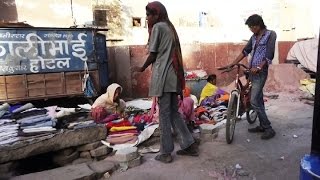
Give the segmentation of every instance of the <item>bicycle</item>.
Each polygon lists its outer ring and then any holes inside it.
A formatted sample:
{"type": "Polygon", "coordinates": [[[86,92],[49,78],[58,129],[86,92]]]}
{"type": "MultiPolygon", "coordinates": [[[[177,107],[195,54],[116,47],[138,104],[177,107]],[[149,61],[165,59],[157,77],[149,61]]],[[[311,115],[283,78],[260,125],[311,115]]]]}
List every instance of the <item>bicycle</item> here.
{"type": "Polygon", "coordinates": [[[237,72],[235,82],[235,89],[232,90],[230,94],[227,111],[226,132],[226,140],[229,145],[233,140],[234,133],[236,122],[239,118],[240,119],[243,114],[246,113],[246,118],[249,124],[254,124],[257,118],[257,112],[254,111],[250,103],[250,97],[251,89],[252,85],[249,79],[249,77],[250,69],[246,66],[243,64],[238,63],[231,66],[224,67],[220,68],[217,69],[219,70],[223,70],[222,74],[223,73],[229,72],[236,68],[237,66],[237,72]],[[240,67],[242,67],[245,69],[244,72],[246,80],[246,84],[244,86],[240,79],[240,67]]]}

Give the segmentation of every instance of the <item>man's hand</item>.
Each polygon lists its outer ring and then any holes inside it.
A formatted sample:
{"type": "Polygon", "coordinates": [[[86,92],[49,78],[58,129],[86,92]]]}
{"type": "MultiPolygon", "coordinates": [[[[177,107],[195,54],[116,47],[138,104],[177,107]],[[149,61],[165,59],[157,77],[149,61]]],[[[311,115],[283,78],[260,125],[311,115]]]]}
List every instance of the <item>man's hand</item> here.
{"type": "Polygon", "coordinates": [[[144,70],[144,68],[142,67],[137,66],[133,66],[131,69],[132,72],[143,72],[144,70]]]}
{"type": "Polygon", "coordinates": [[[254,67],[250,69],[250,72],[255,75],[256,74],[258,74],[260,70],[260,69],[254,67]]]}

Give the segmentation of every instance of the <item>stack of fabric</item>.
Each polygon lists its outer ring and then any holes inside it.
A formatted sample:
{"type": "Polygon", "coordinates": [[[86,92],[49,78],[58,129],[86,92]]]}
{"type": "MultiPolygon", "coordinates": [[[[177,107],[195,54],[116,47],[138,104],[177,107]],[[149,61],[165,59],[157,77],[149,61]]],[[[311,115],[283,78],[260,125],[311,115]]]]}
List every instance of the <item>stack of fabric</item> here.
{"type": "Polygon", "coordinates": [[[13,120],[7,119],[0,119],[0,145],[11,143],[16,141],[20,138],[16,137],[18,136],[18,133],[19,125],[14,122],[13,120]]]}
{"type": "Polygon", "coordinates": [[[206,123],[207,124],[215,124],[225,119],[227,115],[227,107],[223,105],[221,105],[217,107],[201,106],[197,107],[195,110],[195,115],[196,117],[195,124],[198,125],[206,123]]]}
{"type": "Polygon", "coordinates": [[[55,131],[56,129],[54,128],[56,124],[56,120],[51,118],[51,117],[46,114],[42,114],[44,115],[38,115],[27,117],[17,120],[18,124],[19,123],[23,133],[25,134],[36,133],[41,133],[55,131]]]}
{"type": "Polygon", "coordinates": [[[185,78],[186,80],[195,79],[200,79],[206,77],[204,76],[208,76],[207,75],[206,71],[202,70],[191,70],[193,71],[189,71],[185,72],[185,78]]]}
{"type": "Polygon", "coordinates": [[[107,142],[109,142],[111,144],[131,144],[137,141],[139,132],[138,133],[137,127],[132,125],[129,120],[123,119],[119,119],[121,120],[116,120],[108,123],[107,122],[106,127],[109,131],[108,137],[107,138],[107,142]]]}
{"type": "Polygon", "coordinates": [[[75,122],[69,123],[68,128],[69,129],[79,129],[92,127],[96,127],[98,125],[92,120],[87,120],[89,121],[85,121],[75,122]]]}
{"type": "Polygon", "coordinates": [[[24,136],[29,136],[34,135],[51,132],[56,131],[56,128],[54,128],[56,125],[56,120],[47,114],[47,110],[45,109],[38,109],[33,108],[20,112],[16,112],[10,117],[14,119],[20,124],[20,129],[23,131],[19,133],[19,135],[24,136]]]}

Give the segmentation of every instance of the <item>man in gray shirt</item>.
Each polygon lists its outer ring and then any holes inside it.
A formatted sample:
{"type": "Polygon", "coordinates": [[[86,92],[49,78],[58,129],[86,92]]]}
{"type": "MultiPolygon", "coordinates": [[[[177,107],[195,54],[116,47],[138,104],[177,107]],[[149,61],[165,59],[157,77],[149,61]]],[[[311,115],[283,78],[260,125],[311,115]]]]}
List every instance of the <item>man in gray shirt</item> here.
{"type": "Polygon", "coordinates": [[[154,159],[165,163],[169,163],[173,161],[171,154],[174,149],[174,144],[171,131],[172,126],[179,135],[181,150],[177,151],[177,155],[183,155],[198,156],[198,149],[193,137],[189,131],[178,110],[178,95],[182,96],[182,91],[185,86],[184,72],[183,68],[181,51],[179,39],[176,31],[173,25],[170,21],[165,7],[159,2],[155,1],[148,4],[146,8],[149,32],[149,56],[142,67],[133,67],[133,71],[142,72],[151,64],[153,64],[149,92],[149,96],[158,97],[159,101],[159,114],[161,135],[160,138],[161,143],[160,151],[161,153],[154,159]]]}

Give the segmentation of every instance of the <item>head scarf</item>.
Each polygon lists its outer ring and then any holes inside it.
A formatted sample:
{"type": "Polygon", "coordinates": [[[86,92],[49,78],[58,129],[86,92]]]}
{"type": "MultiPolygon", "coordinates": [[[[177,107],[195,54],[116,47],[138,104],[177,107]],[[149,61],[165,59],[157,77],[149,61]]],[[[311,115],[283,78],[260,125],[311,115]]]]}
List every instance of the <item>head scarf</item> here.
{"type": "MultiPolygon", "coordinates": [[[[161,3],[157,1],[153,1],[155,2],[149,2],[145,9],[149,9],[151,10],[156,14],[154,15],[158,15],[158,19],[154,22],[148,22],[148,26],[149,38],[150,38],[154,24],[158,23],[159,22],[165,22],[167,23],[174,34],[174,40],[175,44],[174,49],[172,52],[173,66],[176,74],[178,78],[179,83],[181,87],[180,89],[181,91],[185,88],[185,82],[183,64],[181,50],[179,38],[174,26],[169,19],[165,6],[161,3]]],[[[178,93],[182,95],[182,92],[178,93]]]]}
{"type": "Polygon", "coordinates": [[[191,93],[191,90],[187,85],[183,91],[183,96],[186,97],[190,97],[191,93]]]}
{"type": "Polygon", "coordinates": [[[120,88],[120,93],[122,92],[122,88],[119,84],[115,83],[113,83],[107,87],[106,93],[108,97],[107,101],[110,103],[113,103],[114,99],[114,96],[117,89],[120,88]]]}

